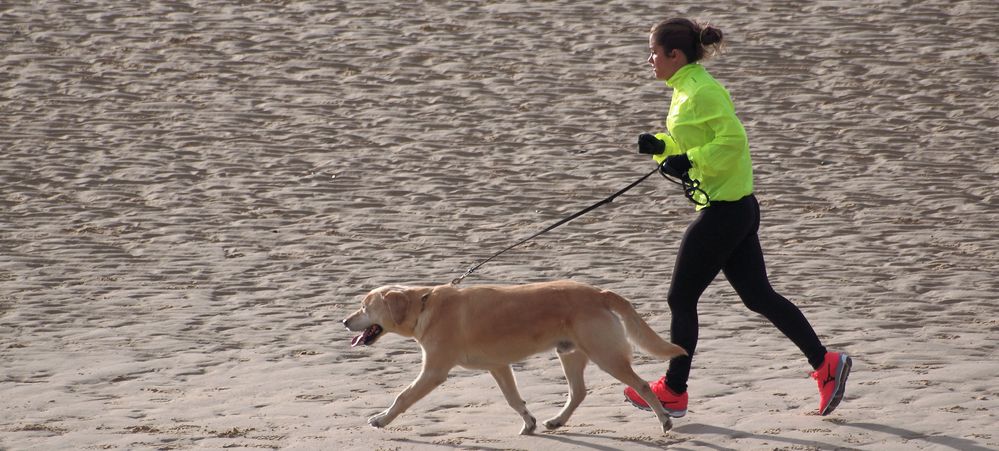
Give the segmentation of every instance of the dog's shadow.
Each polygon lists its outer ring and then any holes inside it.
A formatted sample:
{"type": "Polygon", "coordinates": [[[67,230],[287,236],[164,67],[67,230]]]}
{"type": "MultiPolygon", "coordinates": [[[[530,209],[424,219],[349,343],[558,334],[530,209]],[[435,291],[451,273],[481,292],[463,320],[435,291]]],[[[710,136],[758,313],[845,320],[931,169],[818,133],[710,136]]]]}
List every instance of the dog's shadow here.
{"type": "Polygon", "coordinates": [[[556,433],[545,433],[537,434],[536,437],[558,441],[565,445],[569,445],[576,449],[588,449],[600,451],[617,451],[623,449],[633,449],[643,447],[654,449],[664,449],[689,441],[684,439],[677,439],[666,436],[658,439],[633,437],[634,438],[626,438],[587,434],[572,432],[560,432],[556,433]],[[609,442],[607,446],[593,441],[604,441],[609,442]]]}
{"type": "MultiPolygon", "coordinates": [[[[576,449],[586,449],[600,451],[617,451],[628,448],[633,449],[637,446],[653,449],[664,449],[672,445],[688,441],[686,440],[671,440],[667,438],[647,440],[636,438],[630,439],[570,432],[547,433],[542,432],[529,436],[533,438],[556,441],[562,445],[576,449]],[[594,441],[606,442],[606,444],[594,443],[594,441]]],[[[406,438],[393,438],[392,441],[409,444],[413,446],[424,446],[451,447],[457,449],[470,449],[492,451],[503,451],[511,449],[509,446],[493,447],[477,443],[473,445],[465,444],[443,444],[439,442],[427,442],[406,438]]],[[[544,445],[538,445],[536,449],[543,449],[544,445]]]]}
{"type": "Polygon", "coordinates": [[[718,445],[716,440],[703,440],[696,437],[707,435],[723,436],[725,440],[751,438],[771,442],[785,442],[795,446],[800,446],[812,449],[832,449],[841,448],[834,445],[812,440],[790,438],[773,435],[757,434],[717,426],[695,423],[690,423],[673,429],[674,434],[665,435],[661,438],[627,438],[591,435],[572,432],[562,432],[555,434],[541,434],[537,436],[550,439],[581,449],[589,449],[603,451],[619,450],[624,448],[633,449],[639,447],[647,447],[653,449],[664,449],[679,445],[695,446],[702,448],[723,451],[736,451],[740,449],[718,445]],[[593,443],[594,439],[613,442],[607,445],[593,443]]]}
{"type": "MultiPolygon", "coordinates": [[[[526,437],[539,440],[538,444],[532,445],[530,449],[542,449],[546,447],[539,441],[550,440],[560,444],[557,448],[563,449],[567,447],[600,451],[618,451],[622,449],[638,449],[642,448],[657,449],[665,449],[683,443],[691,443],[709,446],[708,444],[687,438],[678,438],[665,435],[660,438],[654,438],[646,436],[630,437],[616,437],[604,435],[569,432],[565,430],[560,430],[552,432],[539,431],[532,435],[526,437]]],[[[448,447],[459,449],[470,449],[492,451],[500,451],[509,450],[510,446],[492,447],[480,443],[470,444],[449,444],[438,441],[428,442],[410,438],[391,438],[395,442],[405,443],[415,446],[425,446],[448,447]]],[[[726,450],[729,448],[710,446],[717,449],[726,450]]]]}

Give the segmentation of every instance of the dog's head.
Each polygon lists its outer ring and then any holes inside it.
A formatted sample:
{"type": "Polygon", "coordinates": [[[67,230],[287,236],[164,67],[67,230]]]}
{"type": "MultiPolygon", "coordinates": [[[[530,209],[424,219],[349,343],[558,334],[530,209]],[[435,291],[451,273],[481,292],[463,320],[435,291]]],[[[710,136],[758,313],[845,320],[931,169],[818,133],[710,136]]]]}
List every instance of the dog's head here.
{"type": "Polygon", "coordinates": [[[348,329],[355,332],[362,331],[352,341],[352,346],[373,344],[383,333],[392,332],[406,336],[413,336],[413,325],[410,320],[413,315],[419,315],[419,306],[421,293],[428,290],[415,288],[394,286],[378,288],[372,291],[363,298],[361,308],[354,312],[342,321],[348,329]]]}

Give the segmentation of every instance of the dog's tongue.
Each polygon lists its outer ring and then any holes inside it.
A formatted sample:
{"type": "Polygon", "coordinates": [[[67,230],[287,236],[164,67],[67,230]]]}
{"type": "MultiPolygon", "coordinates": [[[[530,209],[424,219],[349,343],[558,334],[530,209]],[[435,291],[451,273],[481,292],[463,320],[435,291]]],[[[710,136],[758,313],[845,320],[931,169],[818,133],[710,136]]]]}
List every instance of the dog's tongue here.
{"type": "Polygon", "coordinates": [[[372,325],[364,330],[362,333],[356,336],[352,340],[351,347],[355,347],[359,345],[367,345],[371,338],[381,332],[381,327],[377,325],[372,325]]]}

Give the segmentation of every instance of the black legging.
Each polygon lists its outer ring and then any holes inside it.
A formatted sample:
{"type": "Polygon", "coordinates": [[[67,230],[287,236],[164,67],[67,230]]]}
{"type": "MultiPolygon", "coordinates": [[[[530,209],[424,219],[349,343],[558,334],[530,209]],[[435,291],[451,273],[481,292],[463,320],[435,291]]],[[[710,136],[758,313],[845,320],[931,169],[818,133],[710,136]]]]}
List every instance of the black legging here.
{"type": "MultiPolygon", "coordinates": [[[[748,308],[764,316],[799,347],[815,369],[820,365],[826,352],[810,324],[798,308],[774,290],[769,283],[758,235],[760,216],[759,204],[753,194],[736,201],[728,202],[712,202],[687,229],[681,242],[667,299],[671,312],[671,341],[687,350],[690,356],[694,356],[698,335],[697,304],[699,297],[719,272],[723,271],[728,280],[748,308]]],[[[668,386],[676,393],[686,392],[692,357],[679,357],[671,360],[667,374],[668,386]]]]}

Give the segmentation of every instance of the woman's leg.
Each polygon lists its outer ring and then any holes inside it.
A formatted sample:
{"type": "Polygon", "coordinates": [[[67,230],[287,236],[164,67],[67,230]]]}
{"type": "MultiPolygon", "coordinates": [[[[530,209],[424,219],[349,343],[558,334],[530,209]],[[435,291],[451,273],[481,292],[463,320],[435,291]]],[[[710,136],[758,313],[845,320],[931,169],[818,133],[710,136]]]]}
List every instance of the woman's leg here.
{"type": "Polygon", "coordinates": [[[826,351],[810,324],[801,312],[795,305],[775,291],[768,280],[764,259],[757,232],[759,210],[754,198],[757,225],[731,255],[723,269],[725,276],[749,309],[762,315],[770,321],[786,336],[794,342],[805,355],[813,368],[817,368],[822,364],[826,351]]]}
{"type": "Polygon", "coordinates": [[[696,220],[689,225],[680,244],[667,298],[671,314],[671,342],[685,349],[689,355],[671,359],[666,376],[668,387],[676,393],[686,392],[690,369],[698,338],[697,302],[702,293],[722,269],[732,252],[754,228],[751,203],[746,198],[740,201],[715,205],[704,209],[696,220]]]}

